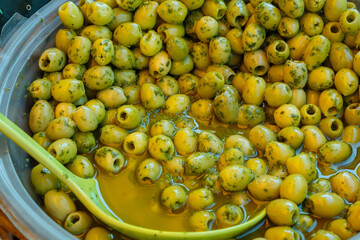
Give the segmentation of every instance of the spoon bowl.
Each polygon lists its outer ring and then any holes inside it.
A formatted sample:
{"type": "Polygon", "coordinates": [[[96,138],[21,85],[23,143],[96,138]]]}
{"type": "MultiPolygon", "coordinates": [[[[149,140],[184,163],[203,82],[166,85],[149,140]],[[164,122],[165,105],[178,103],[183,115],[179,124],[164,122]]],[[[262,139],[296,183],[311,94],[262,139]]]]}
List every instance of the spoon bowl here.
{"type": "Polygon", "coordinates": [[[86,179],[78,177],[71,172],[58,161],[48,152],[27,134],[2,114],[0,112],[0,131],[19,146],[50,171],[61,181],[68,186],[75,195],[88,210],[101,221],[108,226],[127,236],[137,239],[162,239],[166,240],[177,239],[205,239],[209,240],[222,239],[227,239],[238,236],[257,224],[265,217],[266,213],[265,208],[257,212],[257,214],[250,218],[245,222],[241,224],[227,228],[202,232],[175,232],[154,230],[132,225],[124,222],[113,214],[111,210],[106,204],[102,197],[97,181],[94,179],[86,179]]]}

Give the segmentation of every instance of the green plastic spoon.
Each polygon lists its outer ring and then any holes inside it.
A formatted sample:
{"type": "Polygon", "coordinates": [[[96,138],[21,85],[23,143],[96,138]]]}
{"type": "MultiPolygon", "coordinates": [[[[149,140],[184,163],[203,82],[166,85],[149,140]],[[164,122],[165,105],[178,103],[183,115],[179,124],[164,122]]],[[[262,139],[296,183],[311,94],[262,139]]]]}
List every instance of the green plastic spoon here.
{"type": "Polygon", "coordinates": [[[162,239],[166,240],[175,239],[207,239],[205,240],[225,239],[234,238],[257,224],[265,217],[266,213],[265,209],[260,210],[257,214],[241,224],[231,227],[222,229],[203,232],[177,232],[153,230],[132,225],[124,222],[113,214],[110,209],[105,203],[101,195],[99,187],[95,179],[83,179],[73,174],[21,129],[2,114],[0,112],[0,131],[6,135],[35,159],[49,170],[71,189],[76,196],[90,212],[105,224],[127,236],[137,239],[162,239]]]}

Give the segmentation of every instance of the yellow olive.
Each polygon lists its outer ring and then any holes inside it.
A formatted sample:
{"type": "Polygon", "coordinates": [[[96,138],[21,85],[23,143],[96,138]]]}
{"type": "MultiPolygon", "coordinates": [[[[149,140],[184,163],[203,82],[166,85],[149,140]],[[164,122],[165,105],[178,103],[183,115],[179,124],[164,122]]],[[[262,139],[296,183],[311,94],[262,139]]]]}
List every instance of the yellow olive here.
{"type": "Polygon", "coordinates": [[[227,191],[241,191],[245,189],[254,176],[253,172],[248,168],[244,166],[240,165],[230,165],[221,170],[219,174],[219,180],[223,188],[227,191]]]}
{"type": "Polygon", "coordinates": [[[69,214],[77,210],[75,204],[69,195],[64,192],[60,191],[58,191],[54,189],[47,192],[44,197],[44,204],[47,211],[51,216],[58,220],[63,221],[67,216],[69,214]]]}
{"type": "Polygon", "coordinates": [[[325,239],[330,240],[341,240],[341,238],[334,233],[330,231],[326,231],[326,230],[321,229],[316,232],[316,233],[311,236],[311,240],[321,240],[325,239]]]}
{"type": "Polygon", "coordinates": [[[290,174],[300,174],[304,177],[305,177],[308,182],[310,182],[316,179],[317,177],[317,173],[316,166],[310,155],[310,154],[302,152],[302,153],[288,159],[286,163],[286,165],[287,169],[290,174]]]}
{"type": "Polygon", "coordinates": [[[350,144],[347,143],[340,140],[335,140],[324,143],[319,149],[320,157],[325,161],[331,163],[339,163],[344,161],[350,157],[352,152],[352,148],[351,148],[350,144]]]}
{"type": "Polygon", "coordinates": [[[326,218],[330,218],[335,217],[342,213],[345,208],[345,203],[343,199],[338,195],[334,193],[330,193],[320,192],[312,195],[308,198],[307,205],[313,214],[314,214],[319,217],[326,218]]]}
{"type": "Polygon", "coordinates": [[[299,174],[292,174],[288,176],[283,180],[283,181],[280,188],[280,194],[281,198],[289,199],[290,200],[297,204],[299,204],[303,202],[307,195],[308,191],[308,187],[306,178],[299,174]]]}
{"type": "Polygon", "coordinates": [[[276,227],[272,227],[266,230],[264,237],[268,240],[300,240],[300,237],[298,233],[290,227],[286,226],[280,226],[276,227]]]}
{"type": "Polygon", "coordinates": [[[220,226],[232,226],[236,225],[240,223],[244,220],[244,213],[243,209],[235,205],[230,204],[226,204],[217,209],[215,214],[216,216],[216,223],[220,226]]]}
{"type": "Polygon", "coordinates": [[[333,191],[342,197],[349,202],[354,202],[357,194],[360,188],[360,182],[358,178],[353,174],[351,172],[343,171],[331,178],[331,185],[333,189],[333,191]]]}
{"type": "Polygon", "coordinates": [[[301,214],[299,218],[299,220],[297,224],[296,223],[296,228],[304,232],[305,231],[309,232],[309,229],[313,227],[314,223],[314,221],[312,217],[306,214],[301,214]]]}
{"type": "Polygon", "coordinates": [[[291,226],[297,223],[299,219],[300,213],[298,206],[293,202],[289,200],[285,199],[277,199],[270,202],[266,209],[266,212],[268,217],[274,224],[282,226],[282,225],[291,226]]]}
{"type": "Polygon", "coordinates": [[[356,201],[348,210],[347,217],[347,219],[353,230],[354,229],[356,231],[360,231],[360,201],[356,201]]]}
{"type": "Polygon", "coordinates": [[[280,197],[280,188],[282,181],[280,178],[274,176],[268,175],[261,175],[261,176],[252,181],[248,186],[248,189],[253,197],[258,200],[264,201],[268,201],[273,200],[280,197]]]}
{"type": "Polygon", "coordinates": [[[326,230],[330,231],[334,233],[340,237],[342,239],[348,239],[355,235],[356,233],[351,227],[349,223],[346,219],[337,219],[332,221],[326,226],[326,230]]]}

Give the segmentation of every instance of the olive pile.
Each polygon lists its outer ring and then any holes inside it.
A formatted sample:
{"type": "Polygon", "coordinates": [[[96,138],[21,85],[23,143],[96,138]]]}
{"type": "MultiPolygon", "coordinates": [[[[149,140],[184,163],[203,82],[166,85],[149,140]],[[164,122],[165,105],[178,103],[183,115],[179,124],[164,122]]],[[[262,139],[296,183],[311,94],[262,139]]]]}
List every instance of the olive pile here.
{"type": "MultiPolygon", "coordinates": [[[[141,0],[81,0],[78,6],[70,1],[59,7],[59,17],[65,28],[56,32],[55,47],[44,50],[39,60],[39,68],[45,72],[43,77],[32,82],[28,90],[36,101],[30,112],[29,123],[34,139],[72,172],[80,177],[93,178],[100,169],[115,177],[125,171],[130,161],[136,161],[135,180],[142,185],[157,186],[160,206],[175,215],[187,209],[188,213],[187,224],[192,231],[203,231],[234,226],[247,220],[254,205],[267,207],[268,223],[264,237],[269,240],[300,239],[302,235],[310,239],[348,239],[360,230],[360,186],[357,149],[360,138],[359,78],[360,74],[360,14],[353,3],[342,0],[187,0],[145,1],[141,0]]],[[[111,234],[104,228],[92,228],[94,220],[86,211],[78,211],[70,192],[43,166],[39,165],[32,169],[31,179],[36,191],[44,197],[46,211],[70,232],[86,239],[111,239],[111,234]]]]}

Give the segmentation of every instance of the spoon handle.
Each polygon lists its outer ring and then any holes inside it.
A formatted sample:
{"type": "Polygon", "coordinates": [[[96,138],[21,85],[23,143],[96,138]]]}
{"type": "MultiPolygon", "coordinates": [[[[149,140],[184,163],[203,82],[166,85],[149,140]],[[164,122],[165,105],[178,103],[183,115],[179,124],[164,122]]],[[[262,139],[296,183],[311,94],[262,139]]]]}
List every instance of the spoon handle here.
{"type": "Polygon", "coordinates": [[[0,112],[0,131],[6,136],[13,141],[24,150],[45,167],[61,180],[63,182],[67,184],[71,184],[71,181],[69,181],[69,177],[75,180],[75,176],[58,161],[48,152],[42,147],[26,133],[15,124],[2,114],[0,112]]]}

